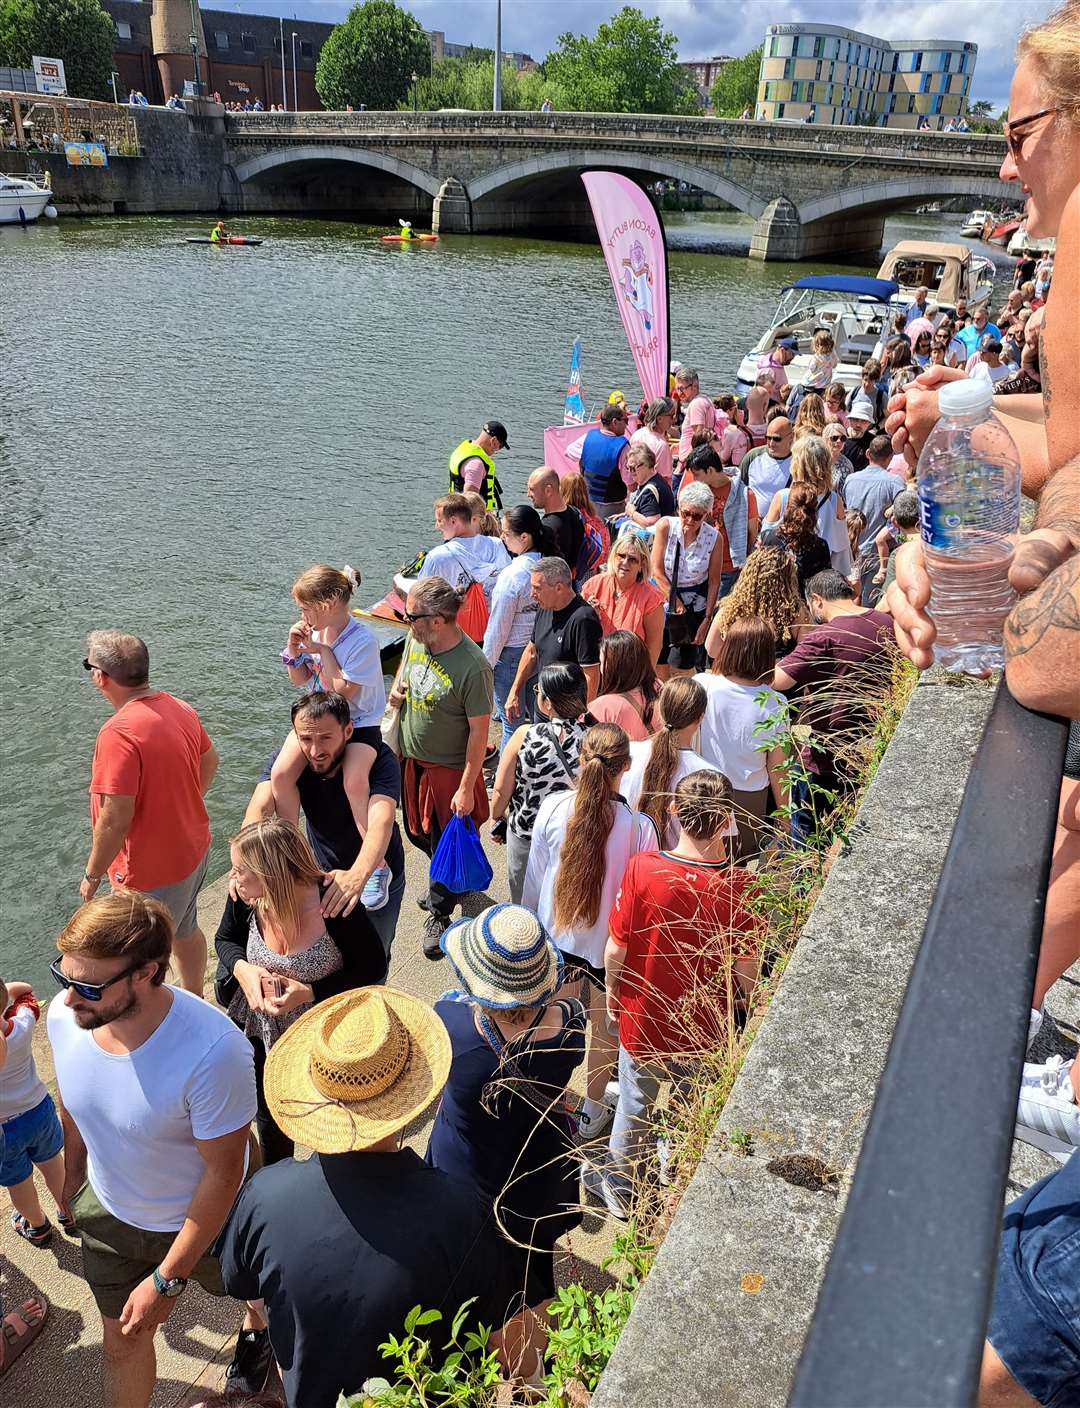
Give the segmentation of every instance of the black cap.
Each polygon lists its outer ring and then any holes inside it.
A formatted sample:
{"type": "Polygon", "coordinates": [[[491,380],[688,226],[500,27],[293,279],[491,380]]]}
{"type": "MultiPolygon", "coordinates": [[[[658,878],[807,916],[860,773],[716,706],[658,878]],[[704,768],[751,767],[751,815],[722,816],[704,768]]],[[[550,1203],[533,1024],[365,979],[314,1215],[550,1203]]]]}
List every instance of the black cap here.
{"type": "Polygon", "coordinates": [[[492,436],[498,440],[502,448],[509,448],[508,443],[508,433],[503,423],[494,419],[486,421],[482,428],[483,432],[492,436]]]}

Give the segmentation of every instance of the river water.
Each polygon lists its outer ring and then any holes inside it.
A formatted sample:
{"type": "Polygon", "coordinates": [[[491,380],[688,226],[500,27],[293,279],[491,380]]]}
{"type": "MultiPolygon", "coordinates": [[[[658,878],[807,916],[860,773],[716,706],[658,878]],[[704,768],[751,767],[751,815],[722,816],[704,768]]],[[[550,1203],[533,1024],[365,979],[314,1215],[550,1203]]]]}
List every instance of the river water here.
{"type": "MultiPolygon", "coordinates": [[[[185,235],[207,233],[209,221],[137,217],[0,229],[0,573],[3,701],[0,976],[46,982],[56,933],[74,906],[90,839],[86,792],[94,736],[108,709],[81,667],[87,630],[108,625],[131,630],[150,644],[153,682],[195,704],[223,760],[209,799],[215,846],[211,876],[225,869],[226,847],[265,757],[287,729],[291,691],[277,657],[295,613],[288,589],[300,570],[319,560],[362,569],[361,604],[382,596],[392,570],[431,540],[431,501],[445,490],[447,452],[491,415],[507,423],[512,448],[498,458],[508,503],[522,500],[526,476],[542,459],[542,429],[560,421],[570,343],[582,335],[585,403],[595,405],[617,386],[633,401],[640,394],[599,248],[521,239],[448,237],[436,245],[406,249],[381,244],[373,230],[342,223],[252,218],[242,229],[267,238],[260,249],[218,251],[182,243],[185,235]]],[[[828,266],[767,264],[694,250],[694,244],[749,244],[750,222],[727,214],[669,216],[672,355],[695,363],[713,395],[731,386],[740,357],[766,326],[782,284],[828,266]]],[[[890,219],[884,246],[910,236],[956,239],[959,216],[890,219]]]]}

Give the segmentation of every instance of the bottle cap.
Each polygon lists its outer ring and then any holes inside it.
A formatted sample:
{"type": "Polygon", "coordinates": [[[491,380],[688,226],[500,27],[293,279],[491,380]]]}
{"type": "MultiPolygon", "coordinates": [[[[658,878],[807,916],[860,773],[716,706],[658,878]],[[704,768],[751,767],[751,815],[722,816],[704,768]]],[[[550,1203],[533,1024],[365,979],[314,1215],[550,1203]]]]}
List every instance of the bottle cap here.
{"type": "Polygon", "coordinates": [[[993,402],[993,386],[989,378],[977,375],[971,378],[951,380],[942,385],[939,392],[939,411],[942,416],[970,416],[989,411],[993,402]]]}

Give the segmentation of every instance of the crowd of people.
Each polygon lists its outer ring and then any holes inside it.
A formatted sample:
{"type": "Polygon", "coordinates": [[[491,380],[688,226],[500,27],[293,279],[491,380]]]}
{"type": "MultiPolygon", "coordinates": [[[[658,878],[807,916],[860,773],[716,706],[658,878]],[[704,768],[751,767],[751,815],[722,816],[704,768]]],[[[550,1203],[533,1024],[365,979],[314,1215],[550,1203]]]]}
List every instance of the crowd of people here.
{"type": "MultiPolygon", "coordinates": [[[[215,935],[214,1002],[203,998],[209,948],[196,911],[211,852],[205,799],[220,760],[193,706],[152,685],[147,644],[122,630],[92,630],[82,666],[111,711],[95,741],[90,783],[92,835],[75,911],[59,936],[48,1012],[26,982],[0,981],[0,1183],[11,1191],[13,1231],[37,1247],[61,1234],[80,1238],[83,1272],[102,1317],[105,1398],[111,1408],[147,1408],[155,1387],[154,1337],[190,1281],[236,1300],[242,1320],[226,1381],[236,1403],[258,1403],[276,1362],[289,1408],[324,1408],[380,1370],[379,1345],[418,1303],[450,1313],[471,1298],[505,1370],[527,1390],[540,1384],[557,1244],[591,1200],[625,1221],[643,1188],[670,1177],[671,1146],[660,1130],[702,1060],[742,1028],[769,960],[759,878],[780,852],[822,843],[832,811],[856,788],[873,696],[889,686],[897,644],[922,669],[932,662],[933,630],[912,471],[943,379],[989,374],[999,416],[1013,424],[1038,518],[1011,571],[1022,598],[1006,627],[1008,685],[1024,704],[1075,719],[1080,713],[1074,642],[1080,611],[1080,380],[1065,312],[1080,290],[1080,7],[1072,1],[1022,41],[1003,174],[1026,185],[1033,233],[1059,237],[1058,276],[1022,281],[999,313],[933,310],[919,296],[851,393],[836,380],[832,340],[817,338],[808,382],[789,387],[790,345],[766,354],[750,394],[708,396],[691,366],[636,418],[616,399],[573,449],[580,472],[533,471],[522,502],[504,508],[495,463],[509,432],[493,418],[449,454],[447,492],[434,502],[436,544],[396,578],[407,635],[388,689],[376,639],[351,608],[359,573],[318,563],[298,575],[280,663],[297,696],[230,842],[229,895],[215,935]],[[446,969],[448,989],[434,1006],[387,983],[406,889],[404,835],[425,860],[422,953],[446,969]],[[445,856],[488,824],[510,899],[471,913],[445,856]],[[993,347],[1009,334],[1041,343],[1042,394],[1003,390],[993,347]],[[45,1019],[60,1102],[37,1076],[32,1036],[45,1019]],[[424,1158],[402,1143],[438,1099],[424,1158]]],[[[1007,1218],[981,1403],[1064,1402],[1080,1371],[1074,1300],[1080,1133],[1074,1066],[1025,1066],[1017,1131],[1063,1159],[1062,1173],[1029,1189],[1007,1218]]],[[[1046,991],[1079,955],[1078,757],[1070,756],[1030,1030],[1038,1034],[1046,991]]],[[[45,1327],[48,1306],[36,1295],[3,1318],[3,1372],[45,1327]]]]}

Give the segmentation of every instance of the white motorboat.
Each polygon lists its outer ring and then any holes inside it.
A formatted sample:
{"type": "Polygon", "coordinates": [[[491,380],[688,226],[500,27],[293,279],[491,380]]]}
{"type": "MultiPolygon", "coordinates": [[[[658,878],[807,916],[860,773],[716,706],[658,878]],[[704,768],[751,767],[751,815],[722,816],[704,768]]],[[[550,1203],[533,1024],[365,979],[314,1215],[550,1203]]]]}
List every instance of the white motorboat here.
{"type": "Polygon", "coordinates": [[[744,396],[754,385],[758,372],[759,359],[767,355],[783,338],[796,340],[797,354],[784,368],[789,382],[798,385],[806,381],[812,356],[811,341],[816,330],[831,332],[839,361],[832,378],[851,389],[861,382],[861,368],[887,329],[898,287],[895,281],[843,274],[806,277],[784,287],[771,326],[743,358],[737,373],[736,391],[744,396]]]}
{"type": "Polygon", "coordinates": [[[37,220],[42,213],[52,209],[53,192],[48,185],[41,185],[28,178],[0,173],[0,224],[26,224],[37,220]]]}
{"type": "Polygon", "coordinates": [[[1046,253],[1051,255],[1055,253],[1056,247],[1056,239],[1052,236],[1028,236],[1026,224],[1022,224],[1010,239],[1007,248],[1007,252],[1010,256],[1019,257],[1034,254],[1046,253]]]}
{"type": "Polygon", "coordinates": [[[929,241],[905,240],[893,247],[880,266],[877,277],[883,280],[895,280],[899,287],[897,300],[904,308],[912,302],[919,287],[928,289],[928,302],[954,310],[958,299],[965,298],[970,308],[987,301],[992,293],[996,267],[992,259],[976,254],[966,245],[929,241]]]}
{"type": "Polygon", "coordinates": [[[965,237],[977,238],[981,237],[986,221],[994,219],[994,212],[987,210],[975,209],[966,217],[960,232],[965,237]]]}

